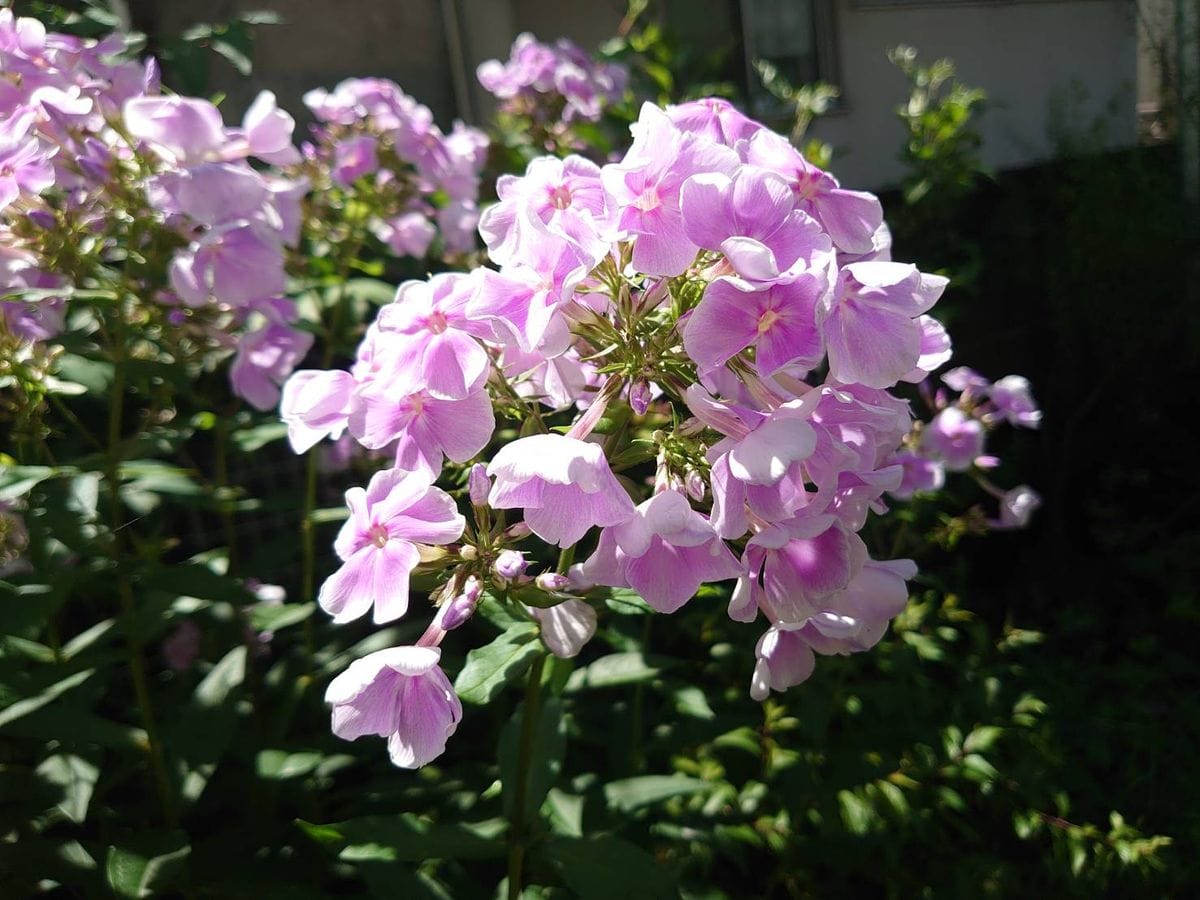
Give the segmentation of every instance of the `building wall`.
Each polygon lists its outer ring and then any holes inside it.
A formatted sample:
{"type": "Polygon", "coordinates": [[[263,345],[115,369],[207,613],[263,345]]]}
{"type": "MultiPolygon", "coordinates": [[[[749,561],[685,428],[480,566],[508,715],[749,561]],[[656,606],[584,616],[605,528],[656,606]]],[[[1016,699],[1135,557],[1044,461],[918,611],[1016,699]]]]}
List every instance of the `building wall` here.
{"type": "MultiPolygon", "coordinates": [[[[1053,155],[1056,128],[1082,133],[1103,119],[1109,145],[1124,145],[1135,141],[1137,67],[1136,12],[1130,0],[1041,0],[970,5],[905,3],[873,8],[855,0],[834,0],[835,34],[843,102],[839,111],[817,122],[812,132],[839,148],[834,171],[850,185],[876,189],[897,183],[903,171],[897,158],[905,133],[893,110],[907,95],[905,78],[887,61],[887,49],[903,42],[916,47],[927,61],[946,55],[954,60],[963,81],[987,90],[989,107],[981,119],[984,163],[996,169],[1030,164],[1053,155]]],[[[527,29],[546,41],[564,35],[590,48],[614,33],[626,8],[625,0],[458,0],[458,43],[447,38],[449,0],[210,0],[203,5],[186,0],[151,0],[159,34],[175,34],[196,20],[219,21],[238,11],[273,9],[286,22],[258,30],[254,73],[249,84],[216,63],[213,89],[229,94],[228,107],[237,112],[263,87],[276,91],[282,105],[304,118],[301,95],[314,86],[329,87],[351,75],[389,77],[430,107],[445,128],[457,116],[478,121],[490,108],[490,98],[475,81],[474,68],[486,58],[506,58],[513,37],[527,29]]],[[[711,24],[722,10],[732,23],[735,0],[673,0],[672,4],[711,24]]]]}
{"type": "Polygon", "coordinates": [[[853,0],[837,0],[836,28],[843,103],[840,111],[815,123],[812,133],[839,148],[834,168],[838,177],[855,186],[879,188],[895,184],[904,172],[897,157],[906,135],[894,111],[907,95],[906,79],[887,59],[887,49],[903,43],[915,47],[926,61],[950,56],[963,83],[986,89],[989,107],[979,120],[984,164],[996,169],[1019,167],[1052,157],[1061,134],[1083,135],[1102,122],[1103,140],[1109,146],[1128,146],[1136,140],[1135,102],[1137,78],[1135,10],[1126,0],[1070,0],[1066,2],[1018,2],[981,5],[898,5],[886,7],[862,7],[853,0]]]}

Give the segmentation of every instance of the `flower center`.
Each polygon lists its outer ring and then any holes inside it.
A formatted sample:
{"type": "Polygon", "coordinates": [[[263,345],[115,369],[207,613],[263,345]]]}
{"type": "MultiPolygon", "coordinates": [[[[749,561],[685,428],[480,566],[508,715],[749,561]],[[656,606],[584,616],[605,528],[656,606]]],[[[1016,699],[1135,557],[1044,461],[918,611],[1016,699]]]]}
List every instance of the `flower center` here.
{"type": "Polygon", "coordinates": [[[774,310],[767,310],[760,318],[758,324],[757,329],[760,334],[767,332],[780,318],[780,315],[774,310]]]}
{"type": "Polygon", "coordinates": [[[449,326],[448,320],[444,314],[439,311],[435,311],[426,318],[425,323],[426,328],[434,334],[440,334],[446,331],[449,326]]]}
{"type": "Polygon", "coordinates": [[[373,524],[367,533],[369,542],[382,549],[387,543],[389,539],[389,534],[385,526],[380,524],[373,524]]]}
{"type": "Polygon", "coordinates": [[[572,194],[569,188],[561,184],[553,187],[548,191],[550,204],[558,210],[564,210],[570,207],[572,200],[572,194]]]}
{"type": "Polygon", "coordinates": [[[819,183],[819,177],[817,173],[804,170],[798,170],[796,174],[796,180],[793,186],[793,189],[798,199],[803,200],[810,200],[817,194],[817,190],[819,183]]]}
{"type": "Polygon", "coordinates": [[[648,212],[658,208],[661,204],[661,199],[657,190],[655,187],[646,187],[632,205],[644,212],[648,212]]]}

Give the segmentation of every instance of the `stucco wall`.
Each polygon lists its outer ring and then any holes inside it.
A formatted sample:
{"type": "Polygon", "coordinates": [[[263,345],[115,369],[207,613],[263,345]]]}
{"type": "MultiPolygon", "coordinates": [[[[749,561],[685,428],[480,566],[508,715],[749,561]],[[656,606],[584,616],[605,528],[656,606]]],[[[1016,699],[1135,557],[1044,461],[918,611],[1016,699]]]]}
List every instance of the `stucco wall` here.
{"type": "MultiPolygon", "coordinates": [[[[984,162],[996,169],[1026,165],[1053,155],[1055,126],[1083,133],[1098,119],[1106,121],[1106,141],[1115,145],[1134,142],[1137,69],[1135,10],[1129,0],[1063,0],[959,5],[910,3],[881,8],[862,7],[857,0],[835,0],[837,52],[843,98],[841,110],[815,124],[813,133],[839,148],[834,170],[849,184],[876,189],[896,183],[903,172],[897,156],[905,136],[893,110],[906,96],[906,79],[886,60],[887,49],[903,42],[915,46],[926,60],[947,55],[956,61],[962,80],[987,90],[990,106],[981,120],[984,162]]],[[[315,85],[329,86],[352,74],[390,77],[431,108],[445,127],[456,115],[477,116],[488,109],[489,99],[474,79],[474,67],[485,58],[505,57],[514,36],[524,29],[546,41],[564,34],[591,48],[615,31],[625,8],[625,0],[459,0],[461,39],[469,98],[465,105],[456,97],[452,56],[444,28],[447,5],[438,0],[211,0],[205,4],[173,0],[152,0],[158,27],[168,35],[199,19],[219,20],[233,12],[267,8],[280,12],[286,23],[259,30],[253,78],[249,84],[225,70],[212,86],[229,94],[229,107],[241,109],[261,86],[275,90],[284,106],[302,115],[301,94],[315,85]]],[[[708,19],[721,0],[687,0],[708,19]]]]}
{"type": "Polygon", "coordinates": [[[849,0],[838,0],[836,26],[844,107],[816,124],[812,132],[841,150],[834,171],[850,185],[878,188],[896,183],[904,171],[897,157],[905,133],[893,110],[906,96],[906,79],[887,60],[887,50],[899,44],[913,45],[927,61],[944,56],[954,59],[962,82],[986,89],[990,105],[980,120],[984,163],[997,169],[1027,165],[1054,155],[1056,129],[1066,128],[1077,134],[1090,130],[1098,119],[1105,123],[1105,141],[1112,146],[1132,144],[1136,137],[1135,101],[1137,74],[1134,8],[1124,0],[1072,0],[1068,2],[1020,2],[982,5],[864,8],[849,0]]]}

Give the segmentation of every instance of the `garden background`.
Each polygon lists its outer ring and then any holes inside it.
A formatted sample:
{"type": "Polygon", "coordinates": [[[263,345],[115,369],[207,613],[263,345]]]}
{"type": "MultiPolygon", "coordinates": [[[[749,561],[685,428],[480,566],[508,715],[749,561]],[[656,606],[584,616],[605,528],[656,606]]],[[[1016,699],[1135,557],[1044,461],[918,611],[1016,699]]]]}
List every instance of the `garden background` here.
{"type": "MultiPolygon", "coordinates": [[[[1033,485],[1045,501],[1026,530],[985,534],[973,484],[906,509],[903,533],[922,569],[908,607],[872,652],[823,660],[807,683],[757,705],[746,697],[744,662],[754,638],[729,629],[722,603],[693,603],[670,619],[619,608],[577,660],[549,664],[557,692],[538,712],[525,833],[529,897],[1194,896],[1200,886],[1200,791],[1193,761],[1200,734],[1200,662],[1191,644],[1197,623],[1200,485],[1190,443],[1200,365],[1197,204],[1186,191],[1187,125],[1200,108],[1195,96],[1174,89],[1137,145],[1111,149],[1112,120],[1081,121],[1065,109],[1053,134],[1054,159],[1018,170],[990,171],[980,160],[989,99],[941,63],[900,50],[895,56],[902,179],[880,194],[898,258],[952,279],[937,314],[954,332],[955,359],[990,376],[1027,375],[1044,413],[1041,429],[997,437],[1007,482],[1033,485]]],[[[223,368],[170,376],[148,362],[114,396],[179,395],[178,417],[124,423],[121,460],[91,458],[71,426],[45,425],[52,447],[77,452],[69,473],[23,456],[21,407],[5,406],[3,495],[26,514],[28,569],[5,570],[0,609],[0,891],[5,897],[495,896],[505,875],[520,691],[514,683],[472,709],[442,758],[416,773],[392,767],[376,741],[343,742],[330,735],[324,687],[353,657],[419,633],[407,622],[380,633],[361,623],[335,628],[314,604],[313,584],[330,574],[342,492],[371,467],[365,459],[333,472],[290,453],[275,411],[256,412],[232,397],[223,368]],[[111,544],[106,484],[116,481],[131,525],[111,544]],[[114,600],[120,583],[137,589],[129,606],[114,600]]],[[[771,124],[785,132],[837,104],[823,89],[798,90],[780,71],[741,72],[739,45],[695,47],[679,37],[665,6],[635,3],[602,54],[631,68],[630,92],[577,138],[618,151],[637,96],[667,103],[720,93],[739,103],[774,95],[771,124]]],[[[96,36],[128,24],[163,63],[163,82],[185,94],[230,96],[219,107],[232,123],[257,91],[255,40],[288,20],[254,13],[165,31],[154,4],[25,4],[15,11],[61,31],[96,36]]],[[[456,263],[370,254],[333,233],[334,218],[354,216],[355,197],[329,210],[331,252],[291,276],[295,296],[330,332],[311,367],[347,362],[364,324],[401,280],[456,263]]],[[[113,369],[82,359],[59,374],[86,389],[69,406],[80,431],[103,436],[112,426],[113,369]]],[[[487,122],[493,141],[481,184],[481,206],[500,172],[519,172],[534,153],[528,121],[502,115],[487,122]]],[[[807,155],[837,174],[840,149],[808,142],[807,155]]],[[[346,75],[371,76],[375,59],[346,59],[346,75]]],[[[488,641],[496,628],[478,617],[466,626],[488,641]]],[[[462,651],[447,650],[447,670],[462,668],[462,651]]]]}

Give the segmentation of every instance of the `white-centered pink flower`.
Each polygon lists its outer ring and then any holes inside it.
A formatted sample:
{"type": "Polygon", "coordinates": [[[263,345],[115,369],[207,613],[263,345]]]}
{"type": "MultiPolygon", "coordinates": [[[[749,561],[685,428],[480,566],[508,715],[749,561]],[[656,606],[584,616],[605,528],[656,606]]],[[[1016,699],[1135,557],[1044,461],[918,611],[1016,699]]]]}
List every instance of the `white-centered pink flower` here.
{"type": "Polygon", "coordinates": [[[591,527],[617,525],[634,515],[634,505],[610,469],[600,445],[557,434],[542,434],[519,439],[501,448],[488,466],[487,474],[495,478],[488,504],[497,509],[520,508],[524,510],[525,522],[534,533],[549,543],[565,547],[575,544],[591,527]]]}
{"type": "Polygon", "coordinates": [[[390,622],[403,616],[408,609],[409,577],[420,561],[419,545],[445,545],[460,538],[466,524],[449,495],[432,485],[433,478],[427,472],[414,472],[396,468],[375,473],[365,491],[355,486],[345,493],[350,515],[338,535],[334,547],[343,564],[320,588],[319,603],[338,623],[352,621],[372,610],[375,623],[390,622]]]}
{"type": "Polygon", "coordinates": [[[399,767],[413,769],[426,765],[444,752],[447,740],[455,731],[462,716],[461,702],[440,666],[440,649],[420,646],[403,646],[374,652],[355,661],[329,684],[324,699],[333,706],[332,731],[338,736],[349,741],[368,734],[386,737],[391,761],[399,767]]]}

